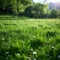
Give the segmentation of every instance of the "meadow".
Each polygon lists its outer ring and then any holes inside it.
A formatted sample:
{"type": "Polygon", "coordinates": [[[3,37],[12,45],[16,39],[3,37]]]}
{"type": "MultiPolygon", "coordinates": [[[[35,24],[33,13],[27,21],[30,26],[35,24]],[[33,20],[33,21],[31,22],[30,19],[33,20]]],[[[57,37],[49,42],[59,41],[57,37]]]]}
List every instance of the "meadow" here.
{"type": "Polygon", "coordinates": [[[12,17],[8,18],[1,18],[0,16],[0,60],[60,60],[60,19],[35,19],[31,18],[30,19],[28,18],[24,18],[26,17],[22,18],[15,18],[17,17],[13,18],[12,17]]]}

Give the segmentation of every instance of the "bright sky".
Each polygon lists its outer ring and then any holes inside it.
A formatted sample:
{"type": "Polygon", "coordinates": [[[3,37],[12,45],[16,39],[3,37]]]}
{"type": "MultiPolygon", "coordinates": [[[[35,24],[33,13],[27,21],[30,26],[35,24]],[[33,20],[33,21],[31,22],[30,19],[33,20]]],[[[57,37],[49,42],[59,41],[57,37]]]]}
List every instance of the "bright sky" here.
{"type": "MultiPolygon", "coordinates": [[[[46,3],[53,2],[53,3],[56,2],[60,2],[60,0],[47,0],[46,3]]],[[[43,0],[33,0],[36,4],[36,2],[40,2],[43,3],[45,1],[43,0]]]]}

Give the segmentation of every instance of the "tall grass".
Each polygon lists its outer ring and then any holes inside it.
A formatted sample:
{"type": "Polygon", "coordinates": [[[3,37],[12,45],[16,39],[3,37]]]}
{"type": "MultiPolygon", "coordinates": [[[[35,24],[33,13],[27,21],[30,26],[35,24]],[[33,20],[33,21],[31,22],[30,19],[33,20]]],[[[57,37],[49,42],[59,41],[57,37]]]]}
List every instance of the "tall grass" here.
{"type": "Polygon", "coordinates": [[[0,20],[0,60],[60,60],[60,20],[58,19],[42,19],[44,20],[40,19],[30,19],[26,18],[25,20],[21,19],[19,21],[16,17],[17,20],[13,20],[13,19],[10,20],[6,18],[5,20],[3,19],[4,20],[0,20]]]}

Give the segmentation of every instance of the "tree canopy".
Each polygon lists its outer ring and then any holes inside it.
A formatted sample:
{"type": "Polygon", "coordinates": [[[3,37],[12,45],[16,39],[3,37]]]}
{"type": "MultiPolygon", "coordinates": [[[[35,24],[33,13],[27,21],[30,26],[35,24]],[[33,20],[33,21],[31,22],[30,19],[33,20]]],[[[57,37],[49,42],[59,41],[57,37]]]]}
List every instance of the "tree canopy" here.
{"type": "Polygon", "coordinates": [[[6,10],[8,11],[9,10],[13,11],[18,12],[23,9],[24,11],[24,9],[27,5],[28,3],[28,5],[32,3],[32,0],[0,0],[0,13],[1,13],[6,10]]]}
{"type": "Polygon", "coordinates": [[[13,14],[19,16],[17,15],[22,15],[30,17],[39,18],[47,18],[45,17],[51,18],[60,17],[60,9],[59,11],[57,10],[51,10],[53,11],[48,10],[48,5],[46,4],[44,4],[47,0],[44,0],[43,4],[40,3],[33,3],[33,0],[0,0],[0,14],[13,14]]]}

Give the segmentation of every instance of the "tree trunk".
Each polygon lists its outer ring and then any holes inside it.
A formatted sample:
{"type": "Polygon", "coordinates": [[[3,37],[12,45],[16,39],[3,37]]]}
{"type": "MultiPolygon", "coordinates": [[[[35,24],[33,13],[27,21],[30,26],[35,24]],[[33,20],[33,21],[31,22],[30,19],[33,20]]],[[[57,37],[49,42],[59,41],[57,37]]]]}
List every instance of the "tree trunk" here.
{"type": "Polygon", "coordinates": [[[17,0],[17,16],[19,12],[19,0],[17,0]]]}

